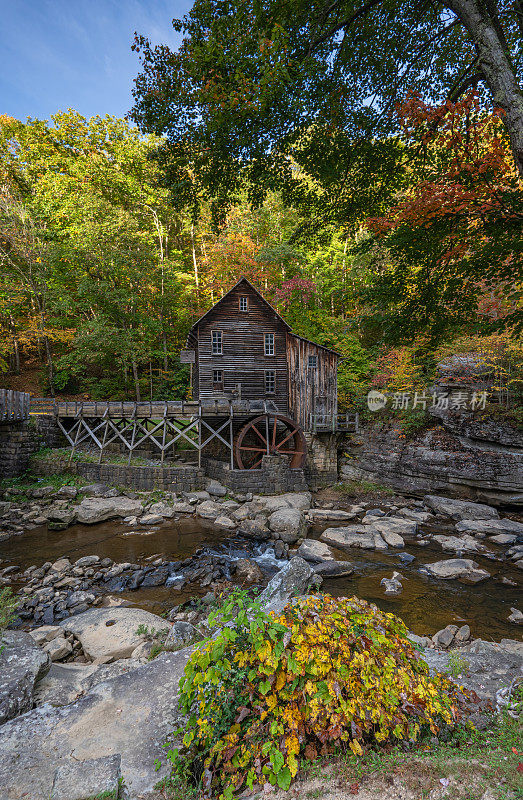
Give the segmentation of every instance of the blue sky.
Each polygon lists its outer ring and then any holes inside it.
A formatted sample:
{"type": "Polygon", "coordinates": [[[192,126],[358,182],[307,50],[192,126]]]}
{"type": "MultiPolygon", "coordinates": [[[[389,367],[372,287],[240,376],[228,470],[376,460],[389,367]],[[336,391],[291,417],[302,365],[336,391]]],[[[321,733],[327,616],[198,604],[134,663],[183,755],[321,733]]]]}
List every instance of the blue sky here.
{"type": "Polygon", "coordinates": [[[132,106],[131,87],[139,68],[138,55],[130,50],[135,30],[146,35],[155,43],[165,43],[176,49],[180,39],[171,26],[172,17],[182,17],[191,7],[191,0],[0,0],[0,112],[24,120],[29,116],[48,120],[51,114],[73,108],[85,116],[110,114],[122,117],[132,106]]]}

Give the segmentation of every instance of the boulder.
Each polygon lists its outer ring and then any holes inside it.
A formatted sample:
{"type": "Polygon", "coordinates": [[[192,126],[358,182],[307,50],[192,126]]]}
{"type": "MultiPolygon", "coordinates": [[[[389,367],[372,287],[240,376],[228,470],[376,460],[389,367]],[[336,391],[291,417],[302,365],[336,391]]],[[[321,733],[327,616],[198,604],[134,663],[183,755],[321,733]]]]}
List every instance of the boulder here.
{"type": "Polygon", "coordinates": [[[443,649],[448,649],[454,640],[456,634],[458,630],[458,626],[452,624],[445,627],[445,628],[437,632],[432,638],[434,645],[443,649]]]}
{"type": "Polygon", "coordinates": [[[52,662],[59,661],[72,653],[72,646],[70,642],[62,636],[63,637],[56,637],[44,645],[44,651],[48,653],[52,662]]]}
{"type": "Polygon", "coordinates": [[[250,559],[244,558],[236,560],[235,569],[235,579],[242,582],[251,583],[257,583],[263,580],[263,574],[257,564],[250,559]]]}
{"type": "Polygon", "coordinates": [[[267,541],[270,537],[270,530],[266,525],[256,520],[245,519],[239,523],[239,533],[247,538],[259,541],[267,541]]]}
{"type": "Polygon", "coordinates": [[[61,626],[51,625],[44,625],[30,631],[29,634],[37,644],[41,646],[55,638],[60,637],[64,635],[64,630],[61,626]]]}
{"type": "Polygon", "coordinates": [[[59,526],[65,528],[72,524],[76,518],[76,514],[74,510],[60,509],[51,509],[45,514],[49,522],[49,527],[57,529],[59,526]]]}
{"type": "Polygon", "coordinates": [[[175,511],[172,505],[170,505],[164,502],[158,502],[153,504],[148,508],[147,512],[148,514],[157,515],[163,518],[172,518],[176,512],[175,511]]]}
{"type": "Polygon", "coordinates": [[[513,607],[510,609],[512,613],[508,616],[508,620],[513,623],[520,625],[523,625],[523,612],[513,607]]]}
{"type": "Polygon", "coordinates": [[[190,504],[186,502],[175,502],[172,506],[173,511],[176,513],[183,513],[194,514],[196,510],[195,506],[190,504]]]}
{"type": "Polygon", "coordinates": [[[74,564],[75,567],[83,568],[87,568],[96,565],[98,565],[101,560],[99,556],[95,555],[91,555],[89,556],[85,556],[78,559],[74,564]]]}
{"type": "Polygon", "coordinates": [[[134,649],[143,641],[143,637],[137,633],[139,626],[145,626],[149,632],[163,630],[170,627],[163,618],[138,608],[116,607],[92,609],[63,621],[63,626],[67,633],[73,633],[79,640],[86,655],[95,660],[104,659],[111,660],[130,657],[134,649]]]}
{"type": "Polygon", "coordinates": [[[461,533],[468,533],[472,535],[481,534],[489,535],[506,534],[512,534],[523,540],[523,523],[508,519],[471,520],[466,519],[456,524],[456,530],[461,533]]]}
{"type": "Polygon", "coordinates": [[[224,530],[235,530],[238,524],[228,517],[223,514],[215,518],[214,525],[217,527],[224,530]]]}
{"type": "Polygon", "coordinates": [[[281,509],[288,508],[298,509],[304,511],[310,509],[312,497],[309,491],[301,493],[285,493],[280,495],[270,496],[259,496],[255,498],[255,504],[264,509],[271,514],[276,511],[281,509]]]}
{"type": "Polygon", "coordinates": [[[388,546],[400,548],[404,548],[404,541],[398,530],[398,528],[392,520],[385,519],[383,520],[377,520],[372,526],[373,529],[378,531],[381,536],[388,546]]]}
{"type": "Polygon", "coordinates": [[[340,521],[338,522],[348,521],[356,517],[358,512],[341,510],[339,509],[334,509],[312,508],[308,513],[309,518],[315,523],[319,523],[329,521],[340,521]]]}
{"type": "Polygon", "coordinates": [[[353,573],[354,569],[350,563],[341,560],[331,559],[333,560],[324,561],[320,563],[313,564],[313,567],[315,574],[328,578],[345,577],[353,573]]]}
{"type": "Polygon", "coordinates": [[[299,538],[305,538],[307,527],[303,512],[297,508],[289,507],[287,508],[282,508],[274,512],[269,516],[268,523],[270,528],[273,532],[278,534],[278,538],[285,542],[290,544],[296,542],[299,538]]]}
{"type": "Polygon", "coordinates": [[[137,667],[129,658],[109,664],[77,663],[73,662],[65,663],[56,662],[52,664],[48,674],[36,684],[34,695],[35,705],[41,705],[46,702],[54,706],[63,706],[73,702],[80,696],[86,693],[96,684],[137,667]]]}
{"type": "Polygon", "coordinates": [[[197,515],[205,519],[209,519],[213,520],[222,515],[223,510],[221,505],[216,502],[211,500],[207,500],[202,502],[197,505],[196,510],[197,515]]]}
{"type": "Polygon", "coordinates": [[[142,511],[142,504],[140,501],[121,496],[107,498],[101,497],[87,497],[77,506],[74,509],[76,513],[78,522],[84,524],[92,524],[119,517],[123,518],[129,516],[139,516],[142,511]]]}
{"type": "Polygon", "coordinates": [[[320,536],[320,540],[335,547],[344,549],[356,547],[366,549],[377,549],[382,550],[387,549],[387,545],[379,533],[367,525],[354,525],[350,526],[326,529],[320,536]]]}
{"type": "Polygon", "coordinates": [[[0,652],[0,724],[32,709],[34,689],[36,682],[45,675],[49,669],[51,664],[49,656],[37,645],[32,637],[27,633],[20,631],[6,630],[1,637],[1,644],[3,648],[0,652]]]}
{"type": "Polygon", "coordinates": [[[425,495],[424,500],[425,504],[437,514],[451,517],[452,519],[463,520],[477,520],[498,519],[499,515],[496,509],[490,506],[469,501],[458,500],[435,495],[425,495]]]}
{"type": "Polygon", "coordinates": [[[112,493],[112,488],[105,484],[101,483],[94,483],[96,484],[87,485],[80,488],[78,492],[86,497],[106,497],[108,493],[112,493]]]}
{"type": "Polygon", "coordinates": [[[455,643],[463,643],[468,641],[471,637],[471,633],[469,625],[465,624],[459,628],[455,635],[455,643]]]}
{"type": "Polygon", "coordinates": [[[55,497],[59,499],[75,499],[78,493],[77,487],[67,485],[63,485],[65,486],[60,487],[56,493],[55,497]]]}
{"type": "Polygon", "coordinates": [[[173,623],[165,641],[164,646],[167,649],[179,649],[186,645],[202,638],[202,637],[197,628],[189,622],[183,621],[177,621],[173,623]]]}
{"type": "Polygon", "coordinates": [[[148,513],[141,516],[138,520],[139,525],[154,525],[161,524],[165,519],[160,514],[148,513]]]}
{"type": "Polygon", "coordinates": [[[325,543],[311,539],[305,539],[298,549],[296,555],[311,563],[317,563],[335,560],[334,554],[331,548],[325,543]]]}
{"type": "MultiPolygon", "coordinates": [[[[382,534],[383,538],[387,539],[385,535],[394,534],[398,537],[414,537],[417,532],[417,522],[396,517],[386,517],[381,519],[377,518],[372,520],[372,527],[382,534]]],[[[393,546],[403,546],[403,540],[401,545],[390,545],[393,546]]]]}
{"type": "Polygon", "coordinates": [[[413,510],[409,508],[402,508],[397,511],[395,515],[402,517],[412,520],[420,524],[423,524],[428,522],[434,518],[434,516],[432,513],[424,511],[413,510]]]}
{"type": "Polygon", "coordinates": [[[9,787],[8,800],[50,800],[57,769],[77,765],[81,762],[121,755],[121,773],[130,797],[135,800],[144,795],[151,794],[156,783],[168,774],[168,763],[163,746],[170,733],[181,722],[178,711],[179,682],[192,650],[188,648],[175,652],[164,652],[150,662],[96,685],[85,695],[66,707],[55,708],[47,704],[5,724],[0,732],[0,786],[9,787]],[[157,772],[155,766],[156,758],[163,764],[157,772]]]}
{"type": "Polygon", "coordinates": [[[310,565],[300,557],[294,557],[274,576],[260,595],[258,599],[265,611],[281,609],[288,601],[292,597],[305,594],[307,589],[311,582],[315,573],[310,565]]]}
{"type": "Polygon", "coordinates": [[[424,568],[434,577],[442,579],[461,579],[469,582],[476,583],[491,577],[488,572],[479,568],[477,562],[469,559],[448,559],[442,561],[426,564],[424,568]]]}
{"type": "Polygon", "coordinates": [[[490,541],[497,544],[502,545],[511,545],[516,542],[518,537],[514,534],[508,534],[502,533],[490,537],[490,541]]]}
{"type": "Polygon", "coordinates": [[[51,571],[59,573],[63,573],[67,571],[71,566],[71,561],[67,558],[61,558],[56,561],[51,565],[50,570],[51,571]]]}

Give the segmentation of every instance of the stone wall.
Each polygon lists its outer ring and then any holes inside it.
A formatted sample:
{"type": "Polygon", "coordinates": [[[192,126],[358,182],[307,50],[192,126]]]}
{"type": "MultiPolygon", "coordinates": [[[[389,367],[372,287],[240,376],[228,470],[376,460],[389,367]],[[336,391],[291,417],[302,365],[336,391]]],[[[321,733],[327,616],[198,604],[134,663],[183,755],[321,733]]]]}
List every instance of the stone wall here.
{"type": "Polygon", "coordinates": [[[33,416],[27,420],[18,423],[7,425],[0,425],[0,479],[6,479],[19,476],[28,469],[31,456],[43,447],[62,447],[66,442],[53,416],[33,416]]]}
{"type": "Polygon", "coordinates": [[[311,488],[318,488],[335,483],[338,479],[338,452],[343,440],[343,434],[317,434],[305,433],[307,445],[307,456],[305,468],[305,473],[307,482],[311,488]]]}
{"type": "Polygon", "coordinates": [[[36,475],[49,475],[67,471],[80,477],[87,483],[94,483],[99,482],[146,491],[151,491],[155,489],[177,493],[203,489],[207,481],[203,470],[191,464],[159,466],[129,466],[117,464],[101,464],[77,461],[68,466],[68,456],[64,455],[58,460],[54,454],[48,457],[44,456],[40,457],[35,461],[33,470],[36,475]]]}
{"type": "Polygon", "coordinates": [[[224,462],[209,458],[202,459],[206,474],[222,483],[233,491],[238,492],[252,492],[258,494],[276,494],[284,492],[305,491],[308,487],[304,471],[300,469],[290,469],[287,456],[263,455],[261,468],[254,470],[231,470],[230,465],[224,462]]]}

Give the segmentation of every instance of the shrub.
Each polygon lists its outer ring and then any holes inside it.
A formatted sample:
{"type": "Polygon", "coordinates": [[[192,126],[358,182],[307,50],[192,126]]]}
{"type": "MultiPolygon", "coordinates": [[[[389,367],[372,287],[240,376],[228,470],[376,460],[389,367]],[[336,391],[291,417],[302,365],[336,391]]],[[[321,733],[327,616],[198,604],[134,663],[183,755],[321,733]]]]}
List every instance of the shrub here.
{"type": "MultiPolygon", "coordinates": [[[[19,601],[14,597],[10,588],[5,588],[0,590],[0,638],[3,632],[14,618],[16,614],[16,611],[19,605],[19,601]]],[[[0,653],[3,648],[0,644],[0,653]]]]}
{"type": "Polygon", "coordinates": [[[368,744],[416,740],[424,731],[437,733],[441,723],[451,725],[459,718],[456,689],[445,676],[429,677],[428,669],[407,637],[407,629],[401,620],[356,597],[337,599],[327,596],[301,598],[287,605],[280,616],[267,616],[258,609],[248,615],[243,598],[231,598],[224,618],[233,617],[233,623],[192,655],[181,681],[180,709],[189,718],[183,732],[184,753],[172,748],[169,753],[175,769],[186,773],[188,762],[205,796],[213,795],[229,800],[238,792],[266,782],[287,789],[298,770],[298,758],[313,759],[344,743],[358,756],[368,744]]]}

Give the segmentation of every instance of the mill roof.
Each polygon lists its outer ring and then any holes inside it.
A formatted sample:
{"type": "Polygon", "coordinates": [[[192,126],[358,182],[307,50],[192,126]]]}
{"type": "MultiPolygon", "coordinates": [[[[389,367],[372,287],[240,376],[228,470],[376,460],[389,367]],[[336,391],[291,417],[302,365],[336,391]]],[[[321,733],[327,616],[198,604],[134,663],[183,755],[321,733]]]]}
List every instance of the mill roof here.
{"type": "Polygon", "coordinates": [[[268,308],[281,322],[285,327],[289,333],[297,339],[314,345],[320,348],[335,354],[341,357],[340,353],[332,348],[325,346],[294,333],[289,325],[262,294],[247,278],[242,276],[233,287],[229,290],[206,312],[192,325],[189,333],[195,330],[206,317],[223,302],[236,289],[243,284],[253,291],[268,308]]]}

